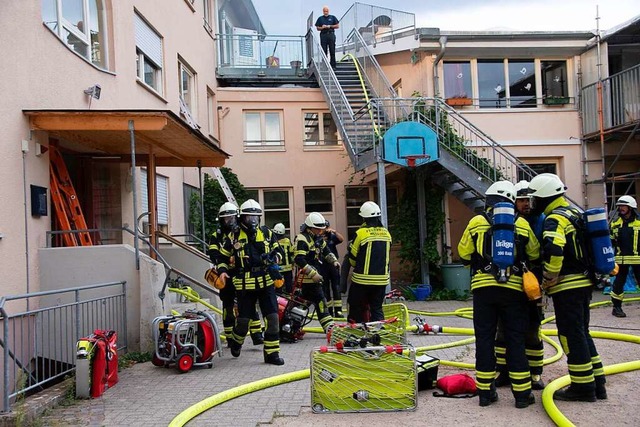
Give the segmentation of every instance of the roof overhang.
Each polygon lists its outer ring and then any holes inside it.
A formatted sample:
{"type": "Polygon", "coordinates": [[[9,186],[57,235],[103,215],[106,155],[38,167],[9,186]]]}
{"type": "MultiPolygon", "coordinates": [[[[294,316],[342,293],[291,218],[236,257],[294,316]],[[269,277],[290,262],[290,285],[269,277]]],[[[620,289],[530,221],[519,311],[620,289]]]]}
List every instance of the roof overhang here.
{"type": "Polygon", "coordinates": [[[131,133],[128,124],[133,123],[136,157],[144,161],[145,156],[154,155],[156,166],[191,167],[195,166],[212,167],[223,166],[229,155],[218,147],[216,141],[202,134],[199,130],[192,127],[171,111],[164,110],[22,110],[29,119],[31,130],[46,131],[50,137],[58,138],[61,147],[72,152],[97,158],[107,158],[129,162],[131,157],[131,133]]]}

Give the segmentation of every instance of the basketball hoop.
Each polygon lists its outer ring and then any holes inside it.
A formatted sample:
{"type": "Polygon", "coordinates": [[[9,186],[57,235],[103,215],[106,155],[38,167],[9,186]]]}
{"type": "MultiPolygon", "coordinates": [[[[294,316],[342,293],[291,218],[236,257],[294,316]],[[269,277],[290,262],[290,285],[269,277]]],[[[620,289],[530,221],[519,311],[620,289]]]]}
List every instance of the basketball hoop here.
{"type": "Polygon", "coordinates": [[[431,155],[424,154],[422,155],[416,155],[406,156],[405,158],[407,162],[407,166],[410,168],[414,168],[416,165],[416,160],[424,158],[425,159],[429,159],[431,155]]]}

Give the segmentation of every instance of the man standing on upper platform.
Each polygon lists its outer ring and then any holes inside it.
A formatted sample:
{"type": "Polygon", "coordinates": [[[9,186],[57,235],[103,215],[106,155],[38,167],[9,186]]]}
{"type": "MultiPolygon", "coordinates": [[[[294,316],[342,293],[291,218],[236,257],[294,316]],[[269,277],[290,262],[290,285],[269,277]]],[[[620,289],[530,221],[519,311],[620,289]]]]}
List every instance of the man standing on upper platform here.
{"type": "Polygon", "coordinates": [[[322,51],[329,56],[332,69],[336,70],[335,48],[336,44],[335,29],[339,29],[339,20],[334,16],[329,14],[329,10],[328,6],[323,6],[323,15],[318,18],[315,24],[318,31],[320,31],[320,38],[322,51]],[[328,48],[329,53],[326,52],[328,48]]]}

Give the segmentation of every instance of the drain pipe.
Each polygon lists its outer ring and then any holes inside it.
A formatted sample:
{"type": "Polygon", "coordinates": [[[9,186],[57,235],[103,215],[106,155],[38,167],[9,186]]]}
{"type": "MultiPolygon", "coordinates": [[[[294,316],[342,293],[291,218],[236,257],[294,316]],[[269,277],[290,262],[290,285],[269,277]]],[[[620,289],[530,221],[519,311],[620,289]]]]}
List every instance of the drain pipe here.
{"type": "Polygon", "coordinates": [[[434,61],[433,66],[433,74],[434,88],[433,94],[434,92],[434,97],[437,97],[439,93],[439,84],[438,65],[440,61],[444,55],[446,50],[447,36],[441,36],[439,40],[440,46],[440,51],[437,55],[434,61]]]}

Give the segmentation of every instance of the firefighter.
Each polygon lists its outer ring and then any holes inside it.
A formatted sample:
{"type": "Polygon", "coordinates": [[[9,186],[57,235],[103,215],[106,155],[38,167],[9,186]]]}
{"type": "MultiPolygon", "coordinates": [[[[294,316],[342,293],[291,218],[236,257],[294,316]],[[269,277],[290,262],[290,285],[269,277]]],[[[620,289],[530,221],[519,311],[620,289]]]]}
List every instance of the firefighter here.
{"type": "MultiPolygon", "coordinates": [[[[237,229],[237,223],[238,209],[236,205],[230,202],[226,202],[220,207],[218,215],[219,227],[214,231],[210,237],[208,252],[212,263],[216,267],[220,254],[220,245],[223,241],[225,236],[237,229]]],[[[225,337],[230,337],[235,323],[235,313],[234,309],[236,293],[232,281],[233,270],[231,270],[223,288],[219,290],[219,295],[223,308],[223,324],[225,337]]],[[[254,312],[251,316],[249,332],[254,345],[259,345],[263,344],[262,326],[258,312],[254,308],[254,312]]]]}
{"type": "Polygon", "coordinates": [[[503,321],[506,346],[506,360],[516,408],[525,408],[534,403],[535,399],[531,392],[531,376],[525,351],[525,334],[528,324],[527,298],[524,293],[522,283],[523,263],[535,261],[540,258],[540,246],[525,218],[515,218],[514,242],[505,242],[515,249],[515,261],[507,278],[499,274],[497,266],[493,263],[492,250],[494,231],[492,227],[495,204],[499,202],[515,203],[515,189],[513,184],[507,181],[497,181],[486,190],[486,212],[472,218],[466,228],[458,245],[458,251],[463,263],[470,266],[472,275],[471,288],[473,295],[473,319],[476,341],[476,381],[480,406],[489,406],[499,398],[495,388],[496,367],[495,342],[498,321],[503,321]]]}
{"type": "Polygon", "coordinates": [[[585,248],[581,247],[586,238],[577,234],[586,232],[577,225],[581,216],[580,212],[570,206],[564,196],[567,188],[556,174],[543,173],[533,178],[529,185],[532,197],[534,214],[542,213],[546,215],[544,226],[542,245],[543,251],[543,289],[552,297],[560,342],[566,355],[571,383],[569,387],[555,392],[553,397],[558,400],[592,402],[607,398],[603,365],[592,338],[589,333],[590,305],[593,284],[590,278],[585,248]]]}
{"type": "MultiPolygon", "coordinates": [[[[281,266],[280,267],[280,271],[284,279],[284,290],[289,294],[291,294],[293,290],[293,278],[292,274],[293,254],[293,248],[291,240],[285,234],[286,230],[284,224],[279,223],[274,226],[273,231],[276,235],[279,244],[284,254],[281,266]]],[[[278,293],[282,292],[282,288],[280,288],[277,292],[278,293]]]]}
{"type": "Polygon", "coordinates": [[[218,263],[218,271],[221,278],[228,279],[230,270],[235,269],[232,281],[235,288],[238,301],[238,317],[230,337],[227,338],[232,356],[239,357],[244,340],[249,328],[250,318],[254,311],[257,301],[265,321],[263,356],[266,364],[283,365],[285,360],[280,357],[278,310],[274,282],[271,273],[272,267],[281,260],[282,254],[274,233],[265,226],[259,226],[263,208],[255,200],[249,199],[240,206],[239,227],[233,232],[228,234],[220,248],[220,259],[218,263]]]}
{"type": "MultiPolygon", "coordinates": [[[[542,390],[545,385],[541,377],[543,369],[544,348],[541,336],[541,322],[544,316],[541,299],[534,301],[529,301],[529,321],[525,336],[525,348],[531,374],[531,389],[536,390],[542,390]]],[[[529,182],[521,179],[514,187],[516,194],[515,207],[518,215],[526,219],[538,241],[542,239],[542,225],[538,226],[543,216],[531,215],[529,188],[529,182]],[[540,230],[538,235],[536,229],[540,230]]],[[[504,340],[504,326],[500,320],[498,324],[495,349],[496,355],[498,376],[496,380],[496,387],[507,386],[510,382],[506,362],[506,348],[504,340]]],[[[539,263],[531,269],[538,272],[539,263]]]]}
{"type": "MultiPolygon", "coordinates": [[[[330,264],[325,264],[322,273],[324,278],[323,285],[324,294],[328,301],[328,309],[330,314],[335,318],[343,318],[342,305],[342,299],[340,291],[340,271],[330,264]]],[[[330,228],[330,223],[327,219],[325,229],[323,233],[323,237],[329,249],[338,260],[339,258],[337,245],[344,241],[344,237],[336,230],[330,228]]]]}
{"type": "Polygon", "coordinates": [[[637,210],[637,201],[631,196],[626,195],[620,197],[616,203],[618,218],[610,224],[611,238],[615,251],[616,262],[619,266],[619,271],[614,280],[611,292],[611,300],[613,304],[612,315],[616,317],[626,317],[625,313],[622,309],[622,303],[624,295],[624,287],[629,271],[632,270],[637,284],[640,280],[640,217],[637,210]]]}
{"type": "Polygon", "coordinates": [[[377,204],[371,201],[367,201],[360,206],[359,215],[363,218],[364,222],[356,232],[354,239],[349,243],[348,254],[349,263],[353,268],[347,299],[349,309],[348,320],[358,323],[368,321],[380,321],[385,318],[382,309],[386,288],[390,283],[389,257],[392,240],[390,233],[383,225],[381,219],[381,209],[377,204]]]}
{"type": "Polygon", "coordinates": [[[337,269],[340,265],[335,256],[331,253],[324,240],[322,234],[326,226],[324,217],[319,212],[312,212],[307,217],[301,229],[301,233],[296,236],[295,243],[294,261],[298,269],[298,274],[302,274],[302,297],[314,305],[318,319],[324,331],[328,333],[333,326],[333,319],[327,309],[327,303],[322,286],[323,277],[320,272],[324,262],[337,269]]]}

